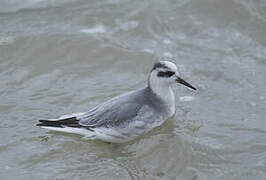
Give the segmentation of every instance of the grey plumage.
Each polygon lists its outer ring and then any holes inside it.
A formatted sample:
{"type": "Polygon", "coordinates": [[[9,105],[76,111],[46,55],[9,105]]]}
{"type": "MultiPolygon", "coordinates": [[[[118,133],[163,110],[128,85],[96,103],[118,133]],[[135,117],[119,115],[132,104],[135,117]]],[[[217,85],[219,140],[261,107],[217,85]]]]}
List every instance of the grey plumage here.
{"type": "Polygon", "coordinates": [[[196,89],[178,76],[176,65],[168,61],[159,61],[161,62],[155,63],[150,73],[147,87],[124,94],[113,98],[99,105],[84,113],[81,113],[68,116],[63,116],[57,119],[40,120],[40,123],[36,125],[47,129],[84,135],[91,139],[99,139],[104,141],[121,143],[131,140],[140,135],[162,124],[166,120],[174,114],[175,110],[175,100],[173,92],[170,85],[177,82],[185,85],[193,89],[196,89]]]}
{"type": "MultiPolygon", "coordinates": [[[[80,117],[79,124],[83,126],[94,127],[98,127],[105,126],[103,127],[117,126],[121,126],[121,127],[125,126],[133,121],[141,120],[138,114],[142,112],[144,108],[148,108],[152,111],[155,116],[158,112],[162,112],[167,111],[164,102],[151,91],[150,87],[146,87],[146,88],[131,92],[127,94],[113,98],[106,102],[97,106],[86,113],[80,117]]],[[[151,113],[150,121],[153,121],[151,113]]]]}

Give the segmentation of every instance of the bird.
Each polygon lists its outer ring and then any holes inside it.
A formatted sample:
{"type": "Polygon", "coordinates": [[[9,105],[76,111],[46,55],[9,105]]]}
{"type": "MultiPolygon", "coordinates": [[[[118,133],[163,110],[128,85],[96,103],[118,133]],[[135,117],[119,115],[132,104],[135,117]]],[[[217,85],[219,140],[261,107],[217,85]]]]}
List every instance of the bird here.
{"type": "Polygon", "coordinates": [[[196,88],[181,78],[176,65],[172,61],[163,60],[161,61],[155,62],[148,77],[148,82],[145,87],[114,97],[104,102],[85,112],[62,116],[56,119],[42,119],[36,125],[49,130],[78,134],[92,140],[99,140],[111,143],[125,143],[145,134],[156,127],[160,126],[168,119],[174,115],[175,111],[175,96],[171,86],[176,83],[184,85],[196,91],[196,88]]]}

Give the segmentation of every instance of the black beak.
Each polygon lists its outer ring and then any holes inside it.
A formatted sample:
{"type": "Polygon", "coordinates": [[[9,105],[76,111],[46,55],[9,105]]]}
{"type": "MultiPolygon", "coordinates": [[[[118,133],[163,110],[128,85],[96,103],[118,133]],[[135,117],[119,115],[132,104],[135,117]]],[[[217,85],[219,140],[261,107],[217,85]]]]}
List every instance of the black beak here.
{"type": "Polygon", "coordinates": [[[197,89],[190,84],[184,80],[179,77],[176,79],[176,82],[184,85],[194,90],[195,90],[197,89]]]}

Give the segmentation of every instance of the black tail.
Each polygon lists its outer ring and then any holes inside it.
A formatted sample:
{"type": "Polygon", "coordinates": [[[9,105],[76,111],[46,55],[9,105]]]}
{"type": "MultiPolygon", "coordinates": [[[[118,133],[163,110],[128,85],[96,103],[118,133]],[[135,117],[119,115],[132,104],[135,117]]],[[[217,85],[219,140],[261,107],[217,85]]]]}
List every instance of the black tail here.
{"type": "Polygon", "coordinates": [[[70,117],[72,118],[68,118],[59,120],[39,120],[40,123],[35,125],[39,126],[54,127],[60,127],[62,128],[66,126],[69,127],[83,127],[78,123],[78,119],[75,117],[70,117]]]}

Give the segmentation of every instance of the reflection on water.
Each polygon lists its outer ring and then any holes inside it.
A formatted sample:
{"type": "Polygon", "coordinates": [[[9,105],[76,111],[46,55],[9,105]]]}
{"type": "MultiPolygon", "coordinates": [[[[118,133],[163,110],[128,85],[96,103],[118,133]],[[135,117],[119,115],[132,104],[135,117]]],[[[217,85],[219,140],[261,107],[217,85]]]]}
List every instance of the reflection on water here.
{"type": "Polygon", "coordinates": [[[266,24],[265,1],[232,0],[222,1],[215,0],[139,1],[117,0],[100,1],[70,0],[45,0],[9,1],[5,0],[0,2],[0,133],[0,179],[146,179],[182,179],[186,180],[211,179],[265,179],[266,156],[265,149],[266,125],[265,121],[266,93],[265,79],[266,75],[266,24]],[[79,136],[62,133],[48,132],[35,126],[38,119],[45,117],[54,117],[64,114],[84,111],[116,95],[145,85],[148,73],[154,61],[161,58],[170,58],[174,60],[185,79],[196,85],[198,89],[196,93],[179,86],[175,87],[177,114],[162,126],[142,137],[126,144],[119,145],[85,140],[79,136]]]}

